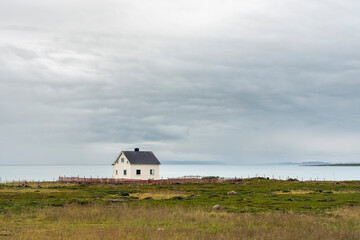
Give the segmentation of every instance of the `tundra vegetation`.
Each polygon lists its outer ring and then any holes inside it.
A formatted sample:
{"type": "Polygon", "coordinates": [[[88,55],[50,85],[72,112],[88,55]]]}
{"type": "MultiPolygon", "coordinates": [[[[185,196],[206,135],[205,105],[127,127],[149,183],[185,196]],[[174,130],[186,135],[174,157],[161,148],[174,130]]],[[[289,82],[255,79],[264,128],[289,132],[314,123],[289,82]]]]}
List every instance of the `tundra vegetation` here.
{"type": "Polygon", "coordinates": [[[285,181],[262,179],[246,179],[242,182],[196,183],[153,185],[113,184],[64,184],[57,182],[0,184],[0,239],[360,239],[360,181],[338,182],[315,182],[285,181]]]}

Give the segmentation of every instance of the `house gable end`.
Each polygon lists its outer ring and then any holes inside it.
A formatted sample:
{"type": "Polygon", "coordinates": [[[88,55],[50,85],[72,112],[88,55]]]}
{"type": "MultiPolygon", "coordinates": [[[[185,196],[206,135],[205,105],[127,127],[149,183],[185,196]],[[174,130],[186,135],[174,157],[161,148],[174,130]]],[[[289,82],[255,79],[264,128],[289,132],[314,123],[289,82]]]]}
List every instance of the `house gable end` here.
{"type": "Polygon", "coordinates": [[[116,159],[113,163],[112,165],[118,164],[119,162],[120,157],[123,155],[123,152],[120,152],[120,153],[116,159]]]}

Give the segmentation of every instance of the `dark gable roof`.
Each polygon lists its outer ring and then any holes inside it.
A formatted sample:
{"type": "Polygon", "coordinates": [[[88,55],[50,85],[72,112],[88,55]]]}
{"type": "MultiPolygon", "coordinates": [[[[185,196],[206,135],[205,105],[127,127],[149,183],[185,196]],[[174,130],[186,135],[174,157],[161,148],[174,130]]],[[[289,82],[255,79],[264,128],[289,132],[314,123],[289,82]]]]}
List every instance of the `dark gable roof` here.
{"type": "Polygon", "coordinates": [[[160,163],[153,153],[154,152],[148,151],[123,151],[123,152],[128,160],[129,160],[130,164],[154,164],[159,165],[160,163]]]}

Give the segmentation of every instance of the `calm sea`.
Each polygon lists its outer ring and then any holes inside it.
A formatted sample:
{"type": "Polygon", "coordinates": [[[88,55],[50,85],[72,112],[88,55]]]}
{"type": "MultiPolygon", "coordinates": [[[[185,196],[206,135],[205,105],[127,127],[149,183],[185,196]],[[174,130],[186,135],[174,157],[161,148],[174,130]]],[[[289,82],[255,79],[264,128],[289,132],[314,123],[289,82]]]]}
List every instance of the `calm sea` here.
{"type": "MultiPolygon", "coordinates": [[[[321,167],[312,167],[293,165],[167,165],[165,164],[160,166],[160,178],[173,178],[192,175],[201,176],[209,176],[232,177],[242,178],[255,177],[266,177],[279,179],[296,178],[300,180],[360,180],[360,167],[331,167],[327,166],[321,167]]],[[[25,166],[16,165],[6,166],[0,166],[0,182],[23,180],[34,181],[48,181],[57,180],[59,176],[101,177],[108,178],[112,175],[112,165],[61,165],[57,166],[53,165],[23,165],[25,166]]]]}

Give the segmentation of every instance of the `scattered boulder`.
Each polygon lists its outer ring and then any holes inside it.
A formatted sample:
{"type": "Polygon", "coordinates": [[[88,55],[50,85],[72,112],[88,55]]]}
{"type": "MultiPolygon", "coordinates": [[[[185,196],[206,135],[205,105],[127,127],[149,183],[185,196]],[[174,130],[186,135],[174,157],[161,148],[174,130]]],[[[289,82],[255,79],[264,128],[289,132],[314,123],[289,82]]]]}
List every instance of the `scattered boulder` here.
{"type": "Polygon", "coordinates": [[[30,186],[26,180],[23,184],[19,184],[18,187],[21,188],[29,188],[30,186]]]}
{"type": "Polygon", "coordinates": [[[307,209],[312,209],[312,207],[306,206],[300,208],[307,209]]]}
{"type": "Polygon", "coordinates": [[[298,179],[294,178],[288,178],[287,181],[298,181],[298,179]]]}
{"type": "Polygon", "coordinates": [[[213,208],[213,210],[221,210],[222,208],[223,207],[219,205],[215,205],[211,208],[213,208]]]}
{"type": "Polygon", "coordinates": [[[253,177],[250,179],[257,179],[262,180],[267,178],[264,177],[253,177]]]}
{"type": "Polygon", "coordinates": [[[125,200],[123,199],[102,199],[102,201],[113,202],[125,202],[125,200]]]}
{"type": "Polygon", "coordinates": [[[183,200],[183,197],[179,196],[174,196],[176,197],[172,197],[171,200],[183,200]]]}
{"type": "Polygon", "coordinates": [[[162,228],[157,228],[157,231],[164,231],[166,229],[162,228]]]}
{"type": "Polygon", "coordinates": [[[335,199],[333,198],[328,199],[318,200],[318,202],[322,202],[335,201],[335,199]]]}
{"type": "Polygon", "coordinates": [[[226,194],[228,195],[238,195],[238,193],[234,191],[231,191],[226,194]]]}
{"type": "Polygon", "coordinates": [[[59,207],[63,207],[65,205],[63,204],[51,204],[51,206],[59,207]]]}

